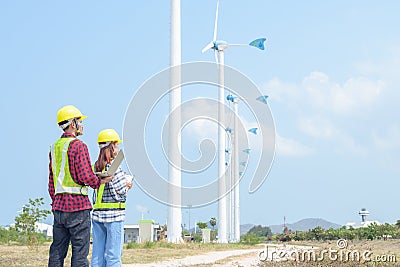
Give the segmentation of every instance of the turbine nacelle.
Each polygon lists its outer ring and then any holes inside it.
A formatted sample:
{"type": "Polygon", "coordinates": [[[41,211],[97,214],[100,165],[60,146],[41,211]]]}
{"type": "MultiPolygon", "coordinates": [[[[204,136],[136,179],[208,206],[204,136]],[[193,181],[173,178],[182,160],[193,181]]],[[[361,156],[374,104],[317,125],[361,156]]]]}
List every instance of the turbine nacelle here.
{"type": "Polygon", "coordinates": [[[212,41],[202,49],[202,53],[206,52],[207,50],[212,49],[216,51],[222,51],[228,47],[229,45],[226,41],[218,40],[216,41],[212,41]]]}
{"type": "Polygon", "coordinates": [[[218,50],[216,51],[221,51],[227,48],[229,45],[226,41],[218,40],[214,42],[214,46],[213,49],[218,50]]]}

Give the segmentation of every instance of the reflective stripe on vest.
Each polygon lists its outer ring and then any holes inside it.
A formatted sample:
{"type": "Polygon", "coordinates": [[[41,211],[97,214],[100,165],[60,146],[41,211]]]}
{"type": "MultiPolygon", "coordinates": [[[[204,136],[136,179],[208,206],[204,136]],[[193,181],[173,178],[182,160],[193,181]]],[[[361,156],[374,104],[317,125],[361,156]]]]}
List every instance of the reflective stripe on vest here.
{"type": "MultiPolygon", "coordinates": [[[[102,209],[125,209],[126,205],[126,203],[122,202],[102,202],[103,195],[105,187],[105,184],[101,184],[99,188],[100,189],[95,190],[96,194],[96,201],[93,206],[94,211],[95,210],[102,209]]],[[[93,168],[94,170],[94,165],[93,168]]]]}
{"type": "Polygon", "coordinates": [[[71,141],[75,140],[75,138],[60,138],[51,148],[52,168],[54,184],[55,192],[56,196],[58,194],[68,193],[71,194],[88,195],[88,187],[80,185],[75,182],[71,176],[69,169],[68,153],[68,148],[71,141]]]}

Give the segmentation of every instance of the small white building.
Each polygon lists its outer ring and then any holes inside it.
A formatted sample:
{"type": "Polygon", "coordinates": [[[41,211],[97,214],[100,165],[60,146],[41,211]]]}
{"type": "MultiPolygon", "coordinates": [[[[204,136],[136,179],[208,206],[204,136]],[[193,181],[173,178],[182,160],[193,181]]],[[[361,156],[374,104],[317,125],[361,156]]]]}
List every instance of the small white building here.
{"type": "Polygon", "coordinates": [[[138,242],[139,232],[139,225],[137,224],[125,224],[124,227],[124,242],[127,243],[134,242],[138,242]]]}
{"type": "Polygon", "coordinates": [[[39,222],[35,223],[35,230],[36,232],[45,234],[47,238],[52,238],[53,236],[53,226],[45,223],[37,223],[39,222]]]}
{"type": "Polygon", "coordinates": [[[155,225],[153,220],[139,220],[139,224],[130,224],[132,225],[126,224],[124,226],[124,242],[126,243],[135,242],[139,243],[148,241],[153,242],[153,241],[157,241],[157,235],[159,231],[160,229],[161,231],[160,225],[156,224],[155,225]]]}

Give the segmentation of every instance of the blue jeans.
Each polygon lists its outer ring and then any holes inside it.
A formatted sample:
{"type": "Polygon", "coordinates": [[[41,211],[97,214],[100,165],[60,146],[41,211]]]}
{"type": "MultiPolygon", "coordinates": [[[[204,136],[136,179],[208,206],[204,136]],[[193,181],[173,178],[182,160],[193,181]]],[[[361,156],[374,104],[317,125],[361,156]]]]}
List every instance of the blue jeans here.
{"type": "Polygon", "coordinates": [[[124,236],[123,231],[124,222],[122,221],[106,223],[103,223],[92,220],[93,228],[93,239],[92,254],[91,267],[118,267],[122,266],[121,255],[122,257],[123,240],[124,236]]]}
{"type": "Polygon", "coordinates": [[[64,266],[64,260],[68,251],[69,244],[71,241],[72,248],[71,267],[85,267],[89,266],[87,257],[89,252],[90,244],[90,230],[91,226],[90,215],[90,210],[82,210],[84,211],[72,212],[53,211],[54,218],[53,227],[53,241],[50,247],[48,266],[51,267],[60,267],[64,266]]]}

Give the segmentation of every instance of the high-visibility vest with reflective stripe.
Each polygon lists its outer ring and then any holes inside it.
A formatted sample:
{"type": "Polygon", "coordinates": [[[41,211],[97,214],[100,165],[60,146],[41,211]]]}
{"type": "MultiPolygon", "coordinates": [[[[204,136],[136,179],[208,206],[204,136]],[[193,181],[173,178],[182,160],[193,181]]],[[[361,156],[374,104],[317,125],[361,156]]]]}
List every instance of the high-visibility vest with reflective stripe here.
{"type": "Polygon", "coordinates": [[[68,153],[68,148],[71,141],[75,140],[75,138],[59,138],[51,148],[52,167],[54,186],[56,195],[59,194],[67,193],[71,194],[88,195],[88,187],[80,185],[75,182],[71,176],[69,168],[68,153]]]}
{"type": "MultiPolygon", "coordinates": [[[[99,188],[95,190],[96,194],[96,201],[93,206],[94,211],[95,210],[102,209],[125,209],[126,205],[126,203],[122,202],[102,202],[103,194],[105,188],[105,184],[101,184],[99,188]]],[[[92,167],[94,171],[94,164],[92,167]]],[[[103,171],[105,170],[104,168],[103,171]]]]}

